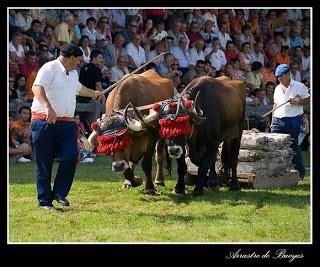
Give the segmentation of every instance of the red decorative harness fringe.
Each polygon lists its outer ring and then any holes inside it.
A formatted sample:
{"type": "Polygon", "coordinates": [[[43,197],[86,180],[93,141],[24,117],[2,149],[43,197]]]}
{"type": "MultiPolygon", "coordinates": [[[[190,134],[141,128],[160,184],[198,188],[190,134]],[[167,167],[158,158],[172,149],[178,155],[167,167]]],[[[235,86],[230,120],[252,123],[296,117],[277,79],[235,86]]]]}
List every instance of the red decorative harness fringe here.
{"type": "Polygon", "coordinates": [[[99,141],[99,145],[97,148],[97,153],[101,153],[110,154],[114,153],[123,149],[127,146],[132,144],[132,140],[130,136],[127,132],[127,128],[123,129],[116,133],[104,136],[98,136],[97,139],[99,141]]]}
{"type": "Polygon", "coordinates": [[[185,116],[177,117],[176,120],[172,120],[162,119],[158,120],[161,127],[160,132],[161,137],[169,138],[190,134],[192,130],[191,124],[190,124],[188,115],[185,116]]]}

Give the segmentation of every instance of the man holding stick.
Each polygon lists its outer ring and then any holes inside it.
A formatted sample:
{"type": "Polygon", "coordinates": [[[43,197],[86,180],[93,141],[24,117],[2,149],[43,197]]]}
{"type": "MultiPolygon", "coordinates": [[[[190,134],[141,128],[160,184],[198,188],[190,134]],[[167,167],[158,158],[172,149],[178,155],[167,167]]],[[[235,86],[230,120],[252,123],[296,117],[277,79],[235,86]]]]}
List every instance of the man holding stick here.
{"type": "Polygon", "coordinates": [[[76,168],[78,155],[77,140],[77,126],[74,119],[74,114],[76,106],[76,95],[88,97],[95,99],[102,97],[102,92],[89,89],[79,82],[76,68],[83,53],[79,47],[71,44],[66,44],[61,47],[60,55],[57,59],[43,65],[37,74],[32,89],[34,97],[31,109],[32,113],[31,132],[32,130],[32,147],[34,152],[36,165],[36,178],[39,207],[47,210],[54,209],[52,203],[55,199],[61,206],[69,206],[69,202],[66,198],[71,188],[76,168]],[[54,183],[53,190],[51,190],[51,175],[53,163],[55,157],[59,157],[60,161],[54,183]]]}
{"type": "Polygon", "coordinates": [[[301,180],[305,177],[305,170],[302,159],[301,150],[298,144],[298,138],[302,121],[301,116],[303,113],[303,105],[307,105],[310,104],[310,95],[306,86],[302,83],[292,80],[290,76],[289,68],[287,64],[280,64],[275,71],[275,76],[279,79],[280,83],[275,89],[274,94],[274,103],[272,115],[271,132],[274,133],[279,133],[290,134],[292,138],[292,148],[295,153],[292,161],[294,165],[295,169],[299,171],[299,176],[301,180]]]}

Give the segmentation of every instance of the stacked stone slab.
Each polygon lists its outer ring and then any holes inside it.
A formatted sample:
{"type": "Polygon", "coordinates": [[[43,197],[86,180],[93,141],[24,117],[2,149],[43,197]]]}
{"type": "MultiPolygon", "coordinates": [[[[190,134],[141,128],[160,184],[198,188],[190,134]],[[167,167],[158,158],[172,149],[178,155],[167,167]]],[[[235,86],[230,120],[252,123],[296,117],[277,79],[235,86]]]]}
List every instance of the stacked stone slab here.
{"type": "MultiPolygon", "coordinates": [[[[243,131],[243,132],[239,154],[239,160],[237,170],[238,177],[247,179],[249,186],[255,188],[265,188],[287,186],[297,184],[299,175],[294,169],[291,161],[294,154],[293,150],[290,148],[291,142],[291,136],[287,134],[264,133],[260,132],[258,133],[248,130],[243,131]]],[[[190,159],[186,159],[188,171],[191,175],[196,175],[198,168],[190,162],[190,159]]],[[[216,166],[217,172],[220,165],[220,159],[221,147],[220,145],[216,166]]]]}

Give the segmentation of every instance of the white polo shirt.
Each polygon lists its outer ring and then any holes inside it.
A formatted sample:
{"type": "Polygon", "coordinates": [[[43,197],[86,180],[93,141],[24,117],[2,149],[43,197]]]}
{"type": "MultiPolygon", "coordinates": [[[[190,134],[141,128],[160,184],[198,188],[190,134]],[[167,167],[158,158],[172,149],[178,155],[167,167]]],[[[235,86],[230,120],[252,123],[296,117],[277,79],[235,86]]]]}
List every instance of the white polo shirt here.
{"type": "Polygon", "coordinates": [[[128,43],[125,49],[126,49],[128,56],[129,54],[132,58],[137,67],[139,67],[146,62],[146,59],[145,50],[139,45],[138,49],[131,41],[130,43],[128,43]]]}
{"type": "MultiPolygon", "coordinates": [[[[78,79],[79,79],[78,74],[76,70],[69,71],[69,75],[66,74],[66,70],[59,59],[58,57],[57,59],[46,63],[42,66],[38,72],[35,80],[33,85],[39,85],[43,87],[47,98],[56,113],[57,117],[73,117],[75,112],[76,104],[76,95],[78,95],[81,88],[81,84],[78,79]]],[[[31,107],[32,112],[38,112],[36,113],[46,114],[46,110],[41,104],[35,96],[31,107]]]]}
{"type": "MultiPolygon", "coordinates": [[[[274,103],[278,105],[280,105],[285,102],[290,98],[294,98],[303,99],[310,97],[310,95],[308,91],[308,89],[303,83],[295,81],[292,78],[285,94],[282,88],[284,87],[281,83],[275,88],[274,95],[274,103]]],[[[303,106],[301,105],[292,105],[288,103],[280,107],[274,111],[274,117],[278,118],[289,117],[294,117],[302,114],[303,112],[303,106]]]]}

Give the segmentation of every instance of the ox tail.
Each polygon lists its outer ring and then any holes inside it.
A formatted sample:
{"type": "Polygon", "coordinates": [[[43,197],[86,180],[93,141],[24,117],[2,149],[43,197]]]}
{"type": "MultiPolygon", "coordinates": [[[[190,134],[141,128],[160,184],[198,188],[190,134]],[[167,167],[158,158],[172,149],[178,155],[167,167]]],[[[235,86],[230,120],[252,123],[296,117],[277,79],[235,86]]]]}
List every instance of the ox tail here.
{"type": "Polygon", "coordinates": [[[165,169],[166,168],[170,178],[171,178],[172,166],[171,157],[169,155],[167,147],[165,150],[166,156],[165,165],[165,169]]]}

